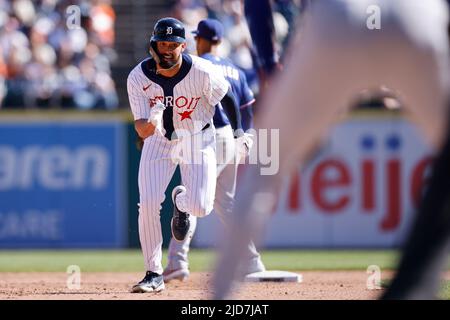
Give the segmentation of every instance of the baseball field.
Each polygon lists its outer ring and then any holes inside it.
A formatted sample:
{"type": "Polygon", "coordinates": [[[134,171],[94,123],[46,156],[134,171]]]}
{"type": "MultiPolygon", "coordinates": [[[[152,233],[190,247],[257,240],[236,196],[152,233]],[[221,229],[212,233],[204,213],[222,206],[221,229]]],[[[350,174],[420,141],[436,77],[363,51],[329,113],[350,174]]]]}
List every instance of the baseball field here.
{"type": "MultiPolygon", "coordinates": [[[[67,299],[71,300],[88,299],[164,299],[168,300],[177,299],[201,300],[211,298],[213,292],[211,288],[212,271],[215,263],[215,251],[198,249],[190,251],[190,277],[186,282],[173,281],[166,284],[166,290],[157,294],[129,294],[130,287],[144,276],[142,256],[140,250],[72,250],[50,251],[38,250],[16,251],[6,250],[0,251],[0,299],[67,299]]],[[[397,252],[392,250],[267,250],[262,252],[263,260],[268,270],[280,270],[296,272],[302,274],[304,280],[300,283],[267,282],[239,284],[233,289],[231,299],[257,299],[255,300],[285,299],[289,300],[320,299],[342,300],[351,299],[376,299],[391,278],[397,262],[398,256],[397,252]],[[378,266],[380,271],[381,289],[369,289],[366,282],[373,274],[367,272],[369,266],[378,266]]],[[[450,299],[450,272],[446,271],[439,298],[450,299]]],[[[164,251],[163,265],[168,255],[164,251]]]]}

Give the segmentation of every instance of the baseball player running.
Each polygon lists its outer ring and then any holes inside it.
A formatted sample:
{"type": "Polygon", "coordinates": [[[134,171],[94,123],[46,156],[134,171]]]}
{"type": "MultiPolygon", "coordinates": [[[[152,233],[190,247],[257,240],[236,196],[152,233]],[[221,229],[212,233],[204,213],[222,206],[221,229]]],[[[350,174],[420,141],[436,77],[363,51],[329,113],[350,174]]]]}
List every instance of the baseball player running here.
{"type": "MultiPolygon", "coordinates": [[[[449,79],[449,68],[447,28],[448,24],[448,7],[443,0],[326,0],[313,1],[305,17],[303,28],[289,48],[285,69],[267,92],[255,121],[255,127],[280,129],[280,172],[273,176],[261,176],[257,165],[250,167],[244,178],[242,192],[237,195],[232,217],[229,240],[225,245],[214,275],[215,298],[224,298],[228,294],[238,266],[244,255],[243,247],[251,240],[260,235],[274,203],[283,177],[305,160],[319,138],[347,107],[351,98],[363,89],[378,87],[381,83],[397,91],[405,106],[415,122],[419,124],[430,141],[436,146],[441,146],[448,111],[447,106],[449,79]]],[[[403,280],[407,279],[416,288],[430,287],[437,288],[438,275],[417,277],[411,268],[403,280]]],[[[413,290],[396,291],[401,294],[393,297],[406,299],[426,297],[427,291],[413,290]]]]}
{"type": "Polygon", "coordinates": [[[160,210],[165,191],[178,164],[179,165],[183,184],[174,188],[172,195],[174,210],[171,226],[173,237],[179,241],[183,241],[188,233],[190,216],[204,217],[210,213],[213,207],[216,184],[215,128],[212,121],[216,106],[220,102],[226,110],[236,135],[238,144],[242,145],[244,138],[239,111],[228,83],[221,74],[213,72],[212,64],[206,60],[185,54],[185,29],[181,22],[173,18],[163,18],[155,24],[150,43],[150,52],[152,57],[141,62],[130,72],[127,82],[128,95],[137,133],[144,141],[140,162],[138,177],[140,198],[139,209],[139,234],[146,270],[145,278],[132,288],[132,292],[157,292],[164,289],[162,258],[162,238],[160,220],[160,210]]]}
{"type": "MultiPolygon", "coordinates": [[[[222,24],[218,20],[212,19],[201,20],[195,32],[196,46],[198,55],[212,62],[216,67],[217,72],[223,75],[230,84],[235,97],[238,101],[242,117],[242,125],[244,130],[250,128],[252,120],[252,105],[255,100],[252,92],[248,86],[245,74],[231,63],[228,59],[224,59],[217,56],[217,51],[224,32],[222,24]]],[[[232,209],[236,187],[237,171],[241,156],[245,157],[245,149],[243,154],[238,154],[235,158],[235,144],[232,129],[229,121],[221,108],[217,108],[214,117],[214,125],[216,129],[217,151],[217,182],[214,209],[225,226],[232,209]]],[[[182,243],[171,238],[168,254],[168,263],[163,274],[165,282],[175,279],[184,280],[189,276],[188,259],[189,246],[196,227],[196,217],[191,216],[189,234],[182,243]]],[[[246,260],[247,264],[242,273],[247,274],[264,271],[265,268],[253,243],[247,245],[246,260]]]]}

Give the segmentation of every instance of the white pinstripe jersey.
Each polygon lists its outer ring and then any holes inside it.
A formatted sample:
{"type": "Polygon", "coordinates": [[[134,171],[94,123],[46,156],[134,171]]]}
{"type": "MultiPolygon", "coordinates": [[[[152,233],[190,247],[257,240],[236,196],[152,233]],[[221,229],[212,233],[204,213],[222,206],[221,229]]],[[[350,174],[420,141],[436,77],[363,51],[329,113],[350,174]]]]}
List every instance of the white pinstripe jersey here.
{"type": "Polygon", "coordinates": [[[148,119],[150,115],[150,108],[156,103],[157,99],[161,100],[167,108],[164,112],[163,121],[163,135],[170,131],[172,125],[176,132],[183,129],[192,134],[198,132],[208,124],[212,125],[212,120],[215,110],[215,106],[222,100],[229,88],[229,84],[221,74],[217,72],[210,62],[199,57],[183,54],[183,62],[180,70],[174,77],[168,78],[155,73],[156,67],[153,59],[149,58],[139,63],[130,73],[127,80],[127,86],[130,105],[135,120],[142,119],[148,119]]]}

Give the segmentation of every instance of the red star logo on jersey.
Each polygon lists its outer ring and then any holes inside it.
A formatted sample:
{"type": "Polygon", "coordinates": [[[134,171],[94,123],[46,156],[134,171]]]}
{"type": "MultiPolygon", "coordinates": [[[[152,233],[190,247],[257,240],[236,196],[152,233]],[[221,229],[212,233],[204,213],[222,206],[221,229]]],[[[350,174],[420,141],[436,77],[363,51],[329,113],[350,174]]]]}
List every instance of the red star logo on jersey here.
{"type": "Polygon", "coordinates": [[[192,120],[190,116],[191,114],[194,110],[190,110],[192,111],[185,111],[181,113],[177,113],[180,115],[181,115],[181,121],[183,121],[185,119],[190,119],[192,120]]]}

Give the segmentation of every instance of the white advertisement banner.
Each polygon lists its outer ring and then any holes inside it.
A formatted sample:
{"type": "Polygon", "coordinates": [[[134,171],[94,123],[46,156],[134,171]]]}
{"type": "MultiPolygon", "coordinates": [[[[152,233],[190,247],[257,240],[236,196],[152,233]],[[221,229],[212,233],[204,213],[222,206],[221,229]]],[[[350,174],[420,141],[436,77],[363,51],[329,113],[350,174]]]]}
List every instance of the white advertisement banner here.
{"type": "MultiPolygon", "coordinates": [[[[348,120],[332,129],[328,138],[312,161],[288,177],[279,198],[277,209],[269,221],[263,243],[264,247],[324,247],[328,248],[363,247],[395,247],[401,244],[410,225],[418,201],[429,174],[433,151],[425,143],[417,128],[402,118],[367,118],[348,120]]],[[[209,217],[199,219],[193,244],[199,247],[215,246],[223,229],[213,212],[209,217]]]]}

